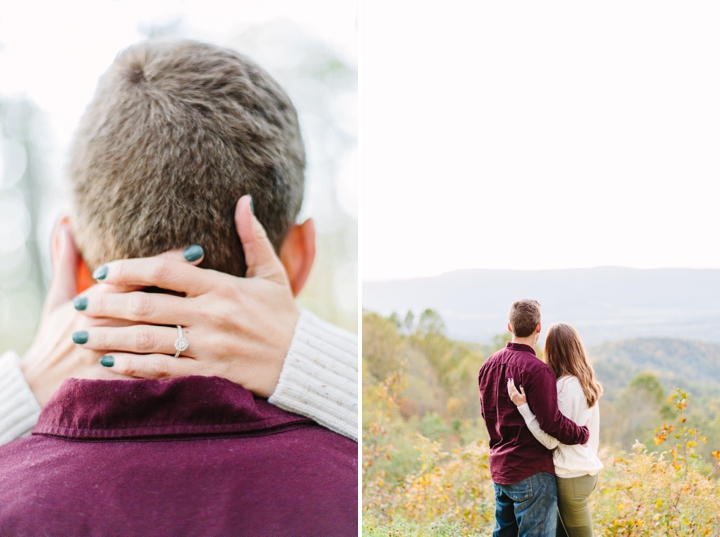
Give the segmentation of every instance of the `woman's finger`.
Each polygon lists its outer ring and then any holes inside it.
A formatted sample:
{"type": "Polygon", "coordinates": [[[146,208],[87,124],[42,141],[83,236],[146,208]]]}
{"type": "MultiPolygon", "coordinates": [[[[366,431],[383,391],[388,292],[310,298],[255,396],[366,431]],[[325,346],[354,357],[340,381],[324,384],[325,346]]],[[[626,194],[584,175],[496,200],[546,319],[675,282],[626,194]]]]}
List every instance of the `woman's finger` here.
{"type": "Polygon", "coordinates": [[[158,325],[189,325],[194,316],[187,302],[191,299],[160,293],[151,293],[136,291],[128,293],[100,293],[88,296],[80,297],[74,301],[74,308],[86,316],[119,319],[158,325]]]}
{"type": "Polygon", "coordinates": [[[82,323],[88,327],[122,327],[133,326],[137,324],[135,321],[131,321],[122,319],[117,319],[97,317],[98,318],[89,317],[82,323]]]}
{"type": "Polygon", "coordinates": [[[247,268],[246,277],[251,278],[256,277],[274,281],[281,284],[288,285],[285,270],[272,245],[268,238],[265,230],[259,220],[254,216],[251,196],[247,195],[240,198],[236,206],[235,217],[236,228],[243,247],[247,268]]]}
{"type": "Polygon", "coordinates": [[[199,245],[193,245],[183,250],[183,249],[170,250],[156,256],[156,258],[162,258],[177,262],[181,262],[195,266],[199,265],[202,261],[204,257],[204,249],[199,245]]]}
{"type": "MultiPolygon", "coordinates": [[[[184,250],[180,249],[172,250],[165,252],[154,257],[160,259],[166,259],[177,262],[181,262],[195,266],[201,263],[204,257],[204,250],[198,245],[193,245],[184,250]]],[[[119,283],[113,285],[108,283],[99,282],[94,285],[77,297],[79,298],[86,295],[97,293],[126,293],[128,292],[141,290],[146,286],[140,285],[123,285],[119,283]]]]}
{"type": "Polygon", "coordinates": [[[190,358],[177,358],[163,354],[140,355],[125,353],[114,352],[104,355],[100,360],[100,364],[115,373],[138,378],[158,379],[202,374],[198,370],[196,361],[190,358]]]}
{"type": "Polygon", "coordinates": [[[216,283],[213,273],[187,264],[187,263],[157,256],[152,258],[142,258],[113,261],[98,268],[93,272],[93,278],[102,283],[127,286],[157,287],[186,294],[188,296],[196,296],[208,292],[216,283]]]}
{"type": "MultiPolygon", "coordinates": [[[[120,351],[137,354],[159,354],[174,355],[176,351],[174,344],[178,336],[177,328],[149,325],[134,325],[127,327],[94,327],[75,332],[72,337],[74,342],[84,348],[105,352],[120,351]]],[[[193,345],[182,352],[186,356],[194,356],[193,352],[197,349],[197,342],[193,341],[193,345]]],[[[183,336],[190,341],[193,340],[191,330],[183,330],[183,336]]]]}

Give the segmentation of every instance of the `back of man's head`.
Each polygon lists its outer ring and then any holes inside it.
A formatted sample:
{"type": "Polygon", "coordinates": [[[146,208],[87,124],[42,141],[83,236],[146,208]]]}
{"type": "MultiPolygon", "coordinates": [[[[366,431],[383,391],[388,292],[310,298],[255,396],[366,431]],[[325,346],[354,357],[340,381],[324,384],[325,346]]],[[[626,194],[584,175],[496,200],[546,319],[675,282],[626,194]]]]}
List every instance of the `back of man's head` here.
{"type": "Polygon", "coordinates": [[[509,323],[512,328],[514,335],[519,338],[523,338],[531,336],[535,331],[538,325],[541,321],[541,316],[540,303],[532,299],[522,299],[514,302],[510,308],[509,317],[509,323]]]}
{"type": "Polygon", "coordinates": [[[305,156],[295,109],[286,94],[266,72],[238,53],[212,45],[190,41],[149,41],[131,47],[120,53],[106,74],[100,80],[95,94],[81,121],[71,152],[69,176],[73,189],[73,226],[76,241],[90,270],[113,259],[152,256],[167,250],[201,243],[206,254],[202,266],[239,276],[245,273],[244,255],[234,226],[234,207],[241,195],[252,194],[256,213],[277,251],[299,212],[303,197],[305,156]]]}

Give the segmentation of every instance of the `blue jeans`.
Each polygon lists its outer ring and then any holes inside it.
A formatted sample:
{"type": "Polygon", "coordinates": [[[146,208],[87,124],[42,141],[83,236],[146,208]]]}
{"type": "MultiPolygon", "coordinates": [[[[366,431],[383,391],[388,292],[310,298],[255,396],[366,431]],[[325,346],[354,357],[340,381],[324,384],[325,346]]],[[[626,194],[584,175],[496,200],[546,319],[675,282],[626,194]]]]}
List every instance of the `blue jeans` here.
{"type": "Polygon", "coordinates": [[[508,485],[502,485],[494,484],[496,503],[495,517],[497,522],[492,537],[555,537],[557,522],[557,486],[555,476],[547,473],[539,473],[519,482],[508,485]]]}

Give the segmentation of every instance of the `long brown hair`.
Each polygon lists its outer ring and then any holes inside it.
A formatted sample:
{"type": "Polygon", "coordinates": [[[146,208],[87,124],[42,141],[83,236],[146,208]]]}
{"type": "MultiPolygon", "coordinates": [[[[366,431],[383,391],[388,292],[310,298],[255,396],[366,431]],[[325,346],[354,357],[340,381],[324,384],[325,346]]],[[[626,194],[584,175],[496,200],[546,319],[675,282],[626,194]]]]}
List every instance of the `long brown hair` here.
{"type": "Polygon", "coordinates": [[[572,326],[562,323],[557,323],[550,327],[546,336],[544,355],[547,363],[558,379],[568,375],[577,377],[587,400],[588,408],[594,406],[603,392],[602,385],[595,380],[594,370],[588,360],[586,352],[578,333],[572,326]]]}

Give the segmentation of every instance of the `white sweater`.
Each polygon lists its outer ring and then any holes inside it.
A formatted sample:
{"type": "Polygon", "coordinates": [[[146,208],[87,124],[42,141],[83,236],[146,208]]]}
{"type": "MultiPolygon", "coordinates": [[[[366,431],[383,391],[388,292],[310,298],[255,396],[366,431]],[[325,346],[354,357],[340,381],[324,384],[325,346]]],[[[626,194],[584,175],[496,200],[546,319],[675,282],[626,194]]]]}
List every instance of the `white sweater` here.
{"type": "Polygon", "coordinates": [[[555,470],[558,477],[570,478],[597,474],[604,466],[597,455],[599,443],[599,404],[595,404],[592,408],[588,408],[587,400],[577,377],[571,376],[565,376],[557,380],[558,407],[562,414],[581,426],[588,424],[590,435],[588,445],[565,445],[560,442],[540,429],[537,419],[526,403],[518,408],[532,434],[548,449],[556,449],[553,455],[555,470]]]}
{"type": "MultiPolygon", "coordinates": [[[[358,437],[358,343],[357,336],[322,320],[306,310],[302,310],[281,373],[278,384],[268,401],[285,410],[305,416],[332,430],[357,441],[358,437]]],[[[20,368],[18,355],[10,351],[0,356],[0,445],[29,434],[38,419],[41,409],[20,368]]]]}

